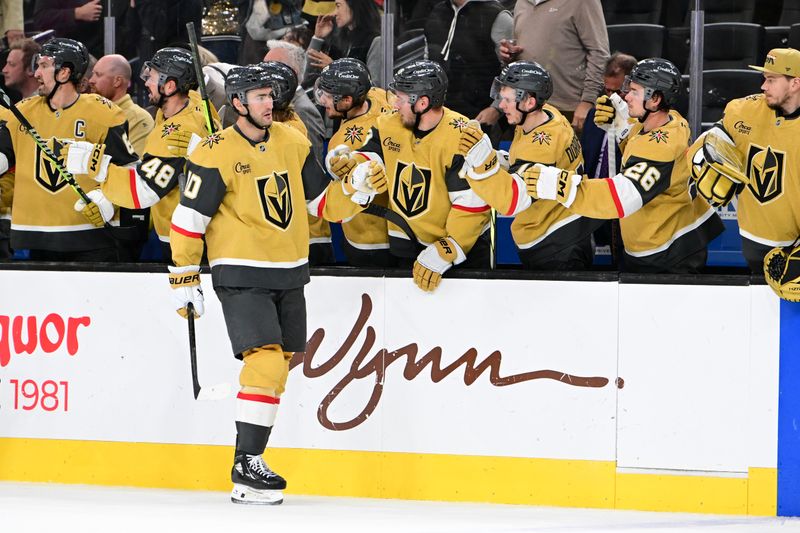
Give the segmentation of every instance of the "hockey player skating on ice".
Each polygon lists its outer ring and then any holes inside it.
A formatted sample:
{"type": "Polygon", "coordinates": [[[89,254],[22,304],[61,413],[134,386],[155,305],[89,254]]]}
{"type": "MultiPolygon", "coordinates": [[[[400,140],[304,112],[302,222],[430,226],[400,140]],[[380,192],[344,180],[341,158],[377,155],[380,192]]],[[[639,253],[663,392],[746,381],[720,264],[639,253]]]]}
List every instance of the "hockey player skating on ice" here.
{"type": "Polygon", "coordinates": [[[554,90],[549,73],[538,62],[518,61],[507,66],[495,80],[492,90],[492,99],[499,99],[499,107],[505,114],[509,123],[516,126],[509,153],[511,176],[501,171],[480,180],[480,174],[471,170],[465,174],[473,190],[503,215],[516,215],[510,229],[521,260],[526,268],[538,270],[583,270],[591,266],[593,255],[591,234],[602,222],[573,213],[557,202],[545,200],[536,201],[527,195],[524,181],[515,172],[536,163],[554,166],[578,173],[583,173],[583,160],[580,144],[572,126],[558,110],[546,103],[554,90]]]}
{"type": "MultiPolygon", "coordinates": [[[[348,175],[353,170],[336,171],[342,159],[348,158],[351,165],[374,160],[385,161],[389,195],[389,207],[407,220],[420,244],[414,243],[393,224],[389,223],[390,250],[402,266],[413,266],[414,281],[422,290],[432,291],[437,288],[444,273],[453,266],[489,268],[489,206],[471,190],[467,182],[459,176],[467,154],[475,142],[471,135],[465,138],[462,134],[468,123],[468,119],[442,105],[447,88],[447,78],[441,66],[430,60],[416,60],[399,69],[390,88],[397,95],[394,103],[395,113],[378,117],[367,142],[360,150],[341,156],[329,158],[332,168],[339,176],[348,175]]],[[[497,156],[486,136],[481,139],[482,155],[480,165],[495,169],[497,156]]]]}
{"type": "Polygon", "coordinates": [[[619,140],[623,154],[621,173],[604,179],[585,179],[579,174],[552,166],[535,165],[519,173],[526,181],[529,194],[535,198],[556,200],[575,213],[599,219],[619,218],[625,253],[626,270],[637,272],[695,273],[705,266],[708,243],[723,231],[723,225],[715,210],[702,198],[689,191],[689,172],[685,160],[690,132],[685,120],[673,107],[681,89],[681,74],[672,63],[663,59],[647,59],[638,63],[626,80],[624,102],[615,95],[610,98],[604,95],[598,98],[595,123],[605,129],[610,128],[619,140]],[[629,116],[638,120],[633,123],[629,122],[629,116]]]}
{"type": "Polygon", "coordinates": [[[234,464],[231,474],[234,487],[231,497],[235,503],[276,504],[282,502],[286,481],[267,466],[262,457],[270,435],[288,375],[289,363],[293,352],[306,350],[306,311],[303,286],[309,282],[309,236],[306,212],[334,221],[358,214],[376,193],[386,189],[383,167],[374,163],[353,174],[348,182],[332,182],[311,152],[309,140],[296,129],[272,120],[273,100],[282,100],[281,88],[261,65],[231,68],[226,80],[226,94],[240,116],[234,126],[206,137],[188,159],[186,184],[172,219],[171,241],[175,266],[170,268],[170,282],[179,314],[186,317],[189,302],[199,317],[204,312],[199,267],[205,236],[214,287],[220,301],[234,355],[243,360],[236,406],[237,439],[234,464]]]}

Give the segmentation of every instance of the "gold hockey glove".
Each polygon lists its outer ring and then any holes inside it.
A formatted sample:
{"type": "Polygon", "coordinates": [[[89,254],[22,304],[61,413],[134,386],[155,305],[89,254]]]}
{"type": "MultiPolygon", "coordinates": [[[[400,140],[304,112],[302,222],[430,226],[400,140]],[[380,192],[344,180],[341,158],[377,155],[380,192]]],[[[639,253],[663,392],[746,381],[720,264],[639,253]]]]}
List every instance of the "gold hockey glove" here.
{"type": "Polygon", "coordinates": [[[492,146],[491,142],[486,134],[481,130],[480,125],[477,121],[472,120],[463,128],[459,141],[458,153],[464,156],[467,175],[474,180],[481,180],[489,177],[495,174],[500,168],[500,163],[497,153],[492,146]]]}
{"type": "Polygon", "coordinates": [[[800,302],[800,238],[792,245],[781,248],[775,248],[766,255],[764,261],[764,275],[768,284],[780,298],[792,302],[800,302]]]}
{"type": "Polygon", "coordinates": [[[413,266],[413,276],[415,284],[424,291],[433,292],[441,282],[442,276],[449,268],[464,261],[466,257],[462,249],[452,237],[445,237],[426,247],[419,255],[413,266]]]}
{"type": "Polygon", "coordinates": [[[702,141],[690,147],[689,151],[695,150],[691,159],[690,168],[691,176],[695,180],[698,193],[714,207],[719,207],[727,205],[737,193],[741,191],[748,182],[743,155],[735,146],[732,140],[721,130],[713,128],[702,136],[702,141]]]}
{"type": "Polygon", "coordinates": [[[349,175],[358,163],[357,161],[351,158],[350,154],[351,150],[347,145],[341,144],[330,150],[326,156],[325,161],[326,169],[334,179],[344,179],[349,175]]]}
{"type": "Polygon", "coordinates": [[[569,208],[576,198],[578,186],[582,180],[582,176],[556,167],[535,164],[521,166],[517,173],[525,182],[528,195],[535,199],[554,200],[569,208]]]}
{"type": "Polygon", "coordinates": [[[610,97],[606,95],[602,95],[595,101],[595,108],[594,123],[599,127],[609,126],[614,122],[616,111],[614,106],[611,101],[610,97]]]}
{"type": "Polygon", "coordinates": [[[188,304],[192,302],[194,309],[194,314],[197,319],[204,313],[204,303],[203,292],[200,283],[200,279],[199,266],[193,265],[181,267],[168,266],[169,272],[169,282],[172,289],[172,295],[178,314],[184,318],[188,317],[188,304]]]}
{"type": "Polygon", "coordinates": [[[192,132],[179,130],[170,134],[164,139],[168,151],[175,157],[189,157],[202,140],[200,136],[192,132]]]}
{"type": "Polygon", "coordinates": [[[102,228],[107,222],[113,218],[114,214],[114,206],[105,196],[99,188],[88,192],[87,197],[92,201],[87,204],[83,199],[79,199],[74,206],[75,210],[81,212],[88,221],[98,228],[102,228]]]}

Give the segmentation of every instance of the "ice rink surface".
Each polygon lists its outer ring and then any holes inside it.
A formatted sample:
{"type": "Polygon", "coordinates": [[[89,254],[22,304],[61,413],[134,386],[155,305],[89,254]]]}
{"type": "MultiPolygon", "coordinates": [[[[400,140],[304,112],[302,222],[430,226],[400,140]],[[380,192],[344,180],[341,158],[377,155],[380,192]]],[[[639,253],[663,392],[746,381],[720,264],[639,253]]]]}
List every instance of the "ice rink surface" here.
{"type": "Polygon", "coordinates": [[[154,533],[160,532],[217,533],[229,531],[277,533],[310,532],[384,533],[393,532],[459,533],[466,532],[686,532],[690,531],[758,533],[775,531],[800,532],[800,520],[771,517],[746,517],[499,505],[318,497],[289,495],[281,506],[248,506],[231,504],[227,493],[18,483],[0,483],[0,532],[121,532],[154,533]]]}

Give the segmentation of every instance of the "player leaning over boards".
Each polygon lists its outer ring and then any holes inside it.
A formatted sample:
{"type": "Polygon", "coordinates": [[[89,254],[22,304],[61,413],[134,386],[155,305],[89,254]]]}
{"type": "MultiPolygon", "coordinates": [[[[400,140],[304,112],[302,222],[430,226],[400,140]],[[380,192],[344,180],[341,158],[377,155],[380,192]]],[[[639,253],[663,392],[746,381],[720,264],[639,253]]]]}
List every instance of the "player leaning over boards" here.
{"type": "Polygon", "coordinates": [[[369,139],[359,151],[329,158],[332,170],[341,176],[337,169],[345,157],[357,170],[370,160],[385,161],[389,195],[389,207],[407,220],[420,244],[412,242],[390,222],[388,226],[391,252],[402,266],[413,264],[414,281],[424,291],[433,291],[439,285],[442,275],[454,265],[485,268],[489,267],[489,206],[471,190],[467,182],[458,176],[464,162],[462,131],[467,125],[468,119],[442,105],[447,87],[447,77],[440,65],[430,60],[416,60],[399,69],[390,88],[396,95],[394,106],[396,113],[380,116],[368,135],[369,139]]]}
{"type": "MultiPolygon", "coordinates": [[[[89,192],[92,201],[82,214],[75,211],[76,193],[61,176],[13,116],[8,116],[0,130],[0,174],[12,167],[16,167],[11,232],[11,247],[17,249],[31,249],[31,259],[50,261],[118,261],[118,249],[109,231],[103,228],[104,222],[111,221],[114,215],[114,206],[89,192]]],[[[136,160],[136,156],[127,139],[127,122],[123,111],[102,96],[91,94],[79,94],[76,88],[88,67],[89,55],[85,45],[71,39],[57,38],[46,43],[34,58],[34,75],[39,82],[39,95],[30,97],[18,104],[18,109],[44,139],[56,137],[58,141],[49,140],[52,146],[63,154],[61,140],[106,143],[108,156],[118,165],[126,165],[136,160]]],[[[88,192],[96,183],[86,176],[76,176],[77,183],[88,192]]]]}
{"type": "Polygon", "coordinates": [[[783,298],[800,300],[800,270],[795,259],[787,262],[786,258],[800,255],[797,240],[800,235],[800,170],[796,161],[800,121],[800,51],[790,48],[770,50],[762,67],[750,67],[763,72],[762,93],[733,100],[727,104],[723,118],[707,132],[700,136],[690,148],[688,156],[693,178],[697,180],[698,191],[714,205],[725,205],[738,193],[737,215],[745,258],[754,274],[764,270],[768,281],[783,298]],[[770,269],[771,258],[776,261],[770,269]],[[786,289],[785,294],[780,288],[783,284],[786,289]]]}
{"type": "MultiPolygon", "coordinates": [[[[340,126],[329,140],[328,147],[332,155],[344,149],[349,150],[359,149],[367,140],[369,133],[378,117],[390,111],[385,90],[372,86],[367,66],[357,59],[343,58],[334,61],[323,69],[315,85],[315,98],[324,109],[329,119],[341,119],[340,126]]],[[[386,220],[369,214],[359,214],[351,219],[342,222],[342,229],[345,237],[344,250],[349,263],[354,266],[371,267],[386,267],[395,265],[395,258],[390,254],[387,224],[386,220]]],[[[388,206],[388,192],[376,197],[375,202],[383,206],[388,206]]]]}
{"type": "MultiPolygon", "coordinates": [[[[137,209],[152,207],[152,216],[155,229],[162,247],[164,261],[169,262],[171,257],[169,232],[172,214],[179,200],[178,178],[183,171],[185,160],[183,150],[177,148],[177,144],[187,144],[192,136],[198,141],[208,134],[205,118],[199,102],[191,101],[190,92],[198,86],[190,52],[180,48],[164,48],[157,51],[151,60],[144,63],[141,76],[148,91],[150,103],[157,108],[154,128],[147,137],[141,160],[134,168],[122,167],[109,163],[109,157],[103,154],[104,146],[96,147],[88,143],[69,146],[68,164],[82,153],[84,166],[79,173],[87,173],[100,184],[100,191],[110,202],[123,207],[137,209]],[[99,165],[90,164],[95,160],[102,161],[99,165]]],[[[219,124],[216,112],[212,110],[215,122],[219,124]]]]}
{"type": "MultiPolygon", "coordinates": [[[[516,215],[510,229],[521,260],[525,268],[537,270],[583,270],[591,266],[593,256],[592,233],[602,222],[573,213],[557,202],[545,200],[534,201],[527,195],[524,181],[513,173],[510,180],[507,172],[486,173],[470,168],[465,174],[472,189],[503,215],[516,215]]],[[[491,97],[497,100],[509,123],[516,126],[509,153],[510,172],[515,173],[536,163],[555,166],[580,175],[583,171],[583,160],[580,143],[570,123],[558,110],[546,103],[554,90],[550,74],[537,62],[519,61],[508,65],[494,81],[491,97]]],[[[475,135],[482,136],[482,132],[475,126],[475,135]]]]}
{"type": "Polygon", "coordinates": [[[375,194],[386,187],[383,167],[374,163],[364,172],[354,173],[350,182],[331,182],[313,154],[308,139],[293,127],[272,121],[273,100],[282,100],[281,88],[261,65],[231,68],[225,86],[230,103],[240,116],[233,126],[207,137],[188,158],[186,184],[172,218],[171,242],[175,267],[170,267],[170,281],[178,310],[184,317],[191,302],[198,317],[204,312],[199,270],[205,236],[214,287],[222,306],[233,353],[245,363],[240,374],[241,390],[236,399],[237,442],[232,477],[234,488],[231,498],[236,503],[276,504],[282,502],[286,481],[267,467],[262,458],[288,376],[289,364],[293,352],[306,350],[306,311],[303,286],[310,281],[308,263],[309,235],[306,211],[327,219],[339,220],[360,212],[375,194]]]}
{"type": "Polygon", "coordinates": [[[621,173],[608,178],[588,180],[577,174],[554,167],[536,165],[521,172],[527,183],[528,193],[535,198],[555,199],[575,213],[594,218],[619,219],[625,251],[625,269],[634,272],[696,273],[705,266],[707,254],[707,244],[723,231],[723,225],[715,211],[703,198],[693,196],[689,189],[689,175],[685,160],[690,132],[685,120],[673,107],[681,89],[681,75],[675,66],[667,60],[655,58],[641,61],[631,72],[624,85],[626,106],[617,96],[598,98],[595,123],[606,130],[609,126],[618,137],[623,154],[621,173]],[[628,116],[638,120],[631,125],[628,116]]]}

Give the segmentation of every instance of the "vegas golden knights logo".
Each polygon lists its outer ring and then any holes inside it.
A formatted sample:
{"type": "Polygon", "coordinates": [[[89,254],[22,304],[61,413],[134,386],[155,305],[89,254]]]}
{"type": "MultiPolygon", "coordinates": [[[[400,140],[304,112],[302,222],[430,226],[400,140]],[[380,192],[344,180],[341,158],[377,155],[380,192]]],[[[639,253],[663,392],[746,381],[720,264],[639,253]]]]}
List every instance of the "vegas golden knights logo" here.
{"type": "Polygon", "coordinates": [[[765,148],[752,144],[750,144],[747,160],[747,175],[750,179],[749,188],[759,202],[764,203],[771,201],[782,194],[785,162],[785,152],[775,150],[768,146],[765,148]]]}
{"type": "MultiPolygon", "coordinates": [[[[68,184],[61,176],[52,161],[44,155],[37,144],[35,154],[35,178],[37,182],[50,192],[54,194],[58,192],[68,184]]],[[[63,158],[60,154],[58,149],[55,154],[59,156],[59,163],[64,164],[63,158]]]]}
{"type": "Polygon", "coordinates": [[[412,218],[426,211],[428,206],[430,193],[431,175],[430,169],[420,168],[413,163],[409,164],[398,161],[393,190],[393,201],[407,218],[412,218]]]}
{"type": "Polygon", "coordinates": [[[256,179],[256,182],[263,211],[266,220],[270,222],[282,230],[286,230],[290,224],[293,212],[291,194],[287,172],[273,172],[271,175],[256,179]]]}

